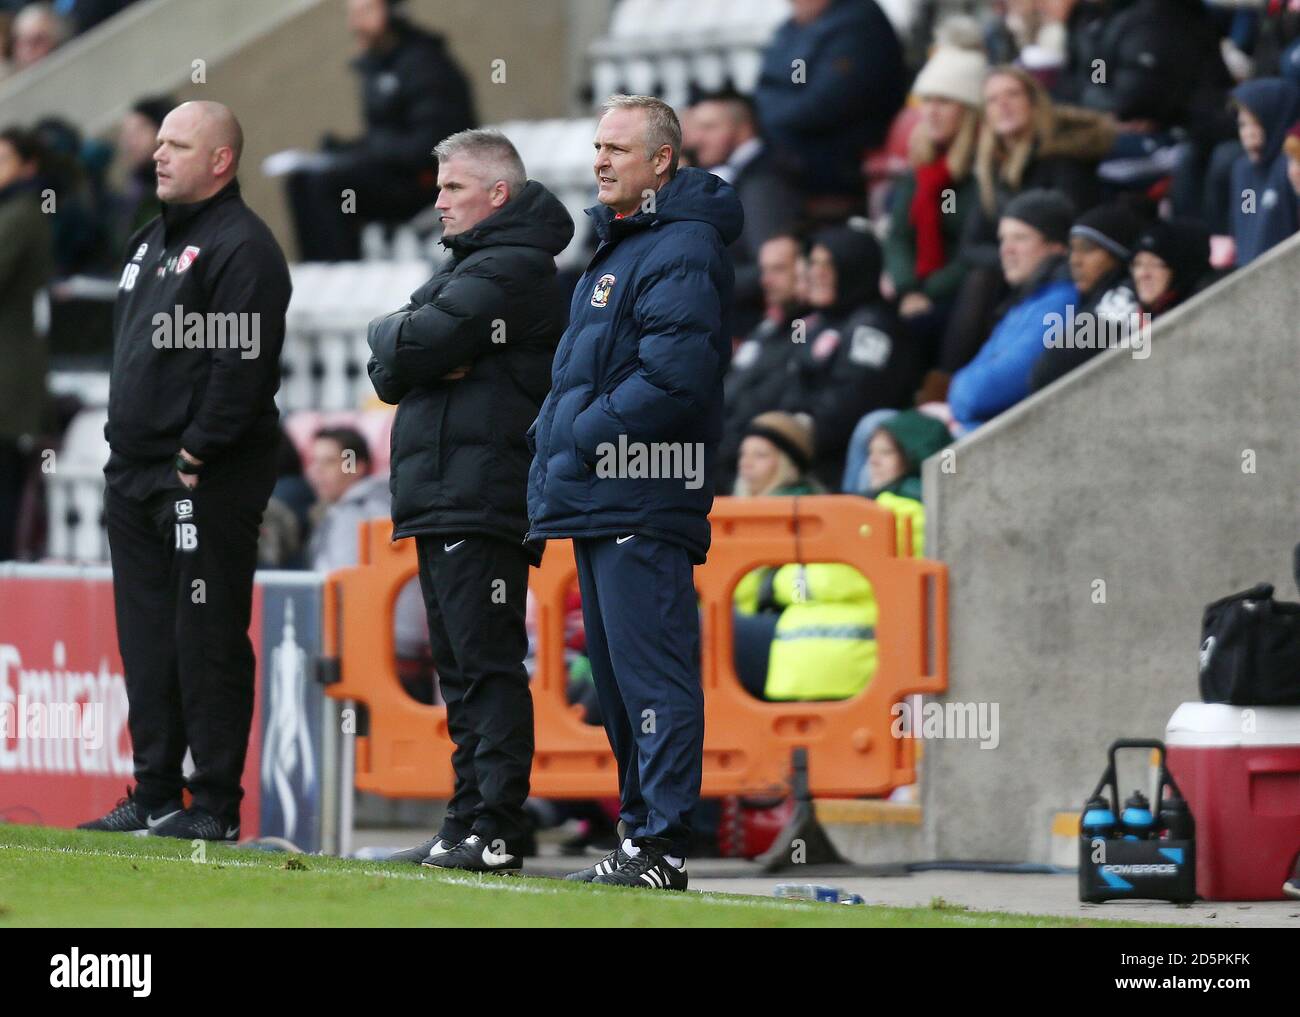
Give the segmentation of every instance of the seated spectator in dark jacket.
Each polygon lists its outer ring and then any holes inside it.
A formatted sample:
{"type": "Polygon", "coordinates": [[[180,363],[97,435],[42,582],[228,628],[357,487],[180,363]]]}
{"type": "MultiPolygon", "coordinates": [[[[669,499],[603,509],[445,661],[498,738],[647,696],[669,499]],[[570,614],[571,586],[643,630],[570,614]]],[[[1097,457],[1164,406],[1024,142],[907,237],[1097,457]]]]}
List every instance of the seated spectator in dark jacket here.
{"type": "Polygon", "coordinates": [[[1245,151],[1232,166],[1230,204],[1237,267],[1243,266],[1294,233],[1300,225],[1300,204],[1288,177],[1287,157],[1283,149],[1288,131],[1300,116],[1300,86],[1280,77],[1248,81],[1234,90],[1233,97],[1237,112],[1240,141],[1245,151]]]}
{"type": "MultiPolygon", "coordinates": [[[[988,63],[979,47],[978,25],[971,20],[975,38],[958,37],[955,42],[940,42],[914,82],[911,94],[919,99],[921,117],[909,139],[909,170],[896,181],[892,192],[889,233],[883,244],[885,268],[892,296],[899,301],[899,314],[932,359],[958,287],[968,268],[957,258],[964,222],[978,200],[978,191],[972,171],[979,128],[982,88],[988,63]]],[[[949,37],[967,22],[956,21],[940,26],[940,38],[949,37]]]]}
{"type": "Polygon", "coordinates": [[[1148,337],[1142,326],[1141,310],[1131,283],[1129,269],[1133,248],[1145,222],[1127,202],[1118,201],[1092,209],[1080,216],[1069,233],[1069,270],[1079,296],[1072,315],[1067,315],[1057,330],[1049,332],[1046,349],[1034,365],[1031,376],[1031,390],[1039,390],[1106,349],[1128,345],[1138,348],[1148,337]]]}
{"type": "Polygon", "coordinates": [[[922,368],[914,345],[901,337],[898,320],[880,292],[881,249],[873,235],[847,227],[832,227],[816,234],[808,259],[807,301],[812,313],[796,325],[794,340],[798,348],[780,409],[812,416],[817,450],[814,472],[825,486],[833,488],[840,482],[848,441],[860,417],[874,409],[910,406],[922,368]]]}
{"type": "Polygon", "coordinates": [[[20,502],[31,459],[36,455],[38,437],[46,431],[46,344],[37,332],[34,310],[36,295],[47,285],[52,269],[52,215],[44,214],[37,172],[41,154],[39,139],[31,132],[14,127],[0,131],[0,374],[0,562],[14,557],[20,502]]]}
{"type": "Polygon", "coordinates": [[[736,473],[741,437],[752,418],[781,405],[799,347],[793,342],[792,323],[799,310],[798,275],[801,252],[799,243],[792,235],[772,237],[759,250],[761,283],[766,305],[765,316],[736,350],[724,380],[724,425],[717,458],[718,468],[715,489],[724,492],[731,490],[736,473]]]}
{"type": "Polygon", "coordinates": [[[305,164],[289,176],[288,187],[301,259],[312,261],[354,260],[360,256],[360,225],[370,221],[401,222],[415,215],[435,199],[437,166],[431,151],[445,137],[476,125],[470,86],[441,36],[416,27],[394,11],[398,0],[348,0],[348,25],[363,50],[353,64],[361,79],[365,130],[361,138],[348,142],[326,137],[324,157],[305,164]],[[343,211],[340,195],[347,188],[356,193],[353,214],[343,211]]]}
{"type": "Polygon", "coordinates": [[[755,100],[763,135],[772,146],[780,168],[807,194],[841,196],[861,203],[865,197],[860,165],[865,152],[882,144],[906,94],[907,78],[901,47],[890,22],[873,0],[792,0],[792,17],[779,28],[765,54],[755,100]]]}
{"type": "Polygon", "coordinates": [[[1136,244],[1131,270],[1136,295],[1143,311],[1155,319],[1197,292],[1211,279],[1210,248],[1210,235],[1205,226],[1195,219],[1158,220],[1145,229],[1136,244]]]}
{"type": "Polygon", "coordinates": [[[1006,292],[999,281],[998,224],[1008,201],[1030,189],[1047,189],[1063,195],[1077,210],[1086,210],[1102,200],[1095,164],[1111,149],[1115,135],[1111,119],[1093,111],[1053,104],[1041,86],[1025,72],[1015,67],[1000,67],[991,72],[984,85],[984,112],[976,161],[980,200],[965,224],[961,255],[969,268],[944,338],[940,368],[950,374],[969,361],[989,334],[992,312],[1006,292]]]}
{"type": "Polygon", "coordinates": [[[690,107],[691,135],[697,165],[724,179],[736,189],[746,215],[741,235],[729,248],[736,274],[734,324],[735,335],[745,335],[758,324],[764,313],[765,301],[760,279],[759,250],[768,239],[789,232],[800,218],[801,196],[775,168],[771,154],[757,133],[751,100],[736,93],[719,93],[702,98],[690,107]]]}
{"type": "Polygon", "coordinates": [[[1201,0],[1139,0],[1112,12],[1092,38],[1088,53],[1079,53],[1081,89],[1077,101],[1089,108],[1112,114],[1120,122],[1144,122],[1152,128],[1188,127],[1201,118],[1217,116],[1233,82],[1222,59],[1219,33],[1201,0]],[[1103,61],[1104,75],[1096,73],[1097,61],[1103,61]]]}
{"type": "Polygon", "coordinates": [[[948,408],[961,431],[970,431],[1028,396],[1032,368],[1043,353],[1049,314],[1064,317],[1079,295],[1070,277],[1066,254],[1074,209],[1062,194],[1036,189],[1020,195],[1008,204],[999,225],[1000,250],[1005,280],[1013,294],[989,338],[972,361],[954,375],[948,393],[948,408]]]}

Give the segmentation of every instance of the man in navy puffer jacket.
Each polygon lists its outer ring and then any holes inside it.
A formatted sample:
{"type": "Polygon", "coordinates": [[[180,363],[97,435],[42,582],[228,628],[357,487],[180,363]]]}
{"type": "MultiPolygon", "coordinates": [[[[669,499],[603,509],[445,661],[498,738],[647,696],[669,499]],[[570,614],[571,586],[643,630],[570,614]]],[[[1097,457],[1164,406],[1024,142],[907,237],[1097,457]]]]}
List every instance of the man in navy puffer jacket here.
{"type": "Polygon", "coordinates": [[[722,425],[722,380],[730,359],[733,267],[726,249],[742,231],[743,210],[732,186],[699,169],[676,169],[681,143],[680,125],[670,106],[647,96],[615,96],[606,102],[595,140],[599,206],[589,210],[601,242],[573,294],[570,324],[555,355],[551,390],[528,436],[535,455],[528,480],[529,539],[573,537],[589,656],[604,723],[618,764],[624,841],[597,864],[569,878],[603,883],[683,889],[692,810],[699,797],[703,744],[703,703],[699,667],[699,622],[691,570],[707,555],[715,453],[722,425]]]}

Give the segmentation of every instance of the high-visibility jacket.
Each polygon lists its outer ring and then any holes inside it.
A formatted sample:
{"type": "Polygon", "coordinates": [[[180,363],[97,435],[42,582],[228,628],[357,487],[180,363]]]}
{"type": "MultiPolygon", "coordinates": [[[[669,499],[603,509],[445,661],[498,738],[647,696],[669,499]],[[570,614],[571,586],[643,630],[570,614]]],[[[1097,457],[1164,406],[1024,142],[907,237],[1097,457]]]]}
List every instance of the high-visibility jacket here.
{"type": "MultiPolygon", "coordinates": [[[[847,700],[864,690],[876,673],[878,653],[875,631],[878,618],[878,605],[870,582],[855,567],[841,563],[792,563],[780,567],[755,569],[742,578],[735,588],[732,600],[737,610],[750,615],[766,608],[781,611],[770,651],[764,698],[776,701],[847,700]]],[[[893,511],[899,522],[899,556],[908,556],[902,519],[910,519],[912,526],[911,554],[919,556],[924,549],[924,511],[916,500],[885,492],[876,501],[893,511]]]]}

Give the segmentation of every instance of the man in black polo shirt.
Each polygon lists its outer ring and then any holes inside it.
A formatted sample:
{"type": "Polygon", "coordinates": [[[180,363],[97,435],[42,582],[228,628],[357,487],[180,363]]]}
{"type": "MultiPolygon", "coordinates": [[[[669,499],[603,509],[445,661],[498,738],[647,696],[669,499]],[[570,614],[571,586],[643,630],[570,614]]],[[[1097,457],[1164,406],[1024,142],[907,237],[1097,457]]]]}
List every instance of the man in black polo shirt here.
{"type": "Polygon", "coordinates": [[[105,512],[113,570],[117,628],[127,687],[137,786],[107,815],[83,828],[212,840],[238,840],[243,770],[254,703],[255,660],[248,634],[259,525],[276,475],[278,365],[291,286],[284,256],[264,223],[242,202],[236,177],[243,132],[229,110],[216,102],[188,102],[169,113],[159,130],[155,159],[162,213],[129,241],[114,314],[114,352],[108,414],[105,512]],[[186,782],[181,767],[188,747],[195,768],[186,782]],[[181,791],[188,785],[193,807],[182,808],[181,791]]]}

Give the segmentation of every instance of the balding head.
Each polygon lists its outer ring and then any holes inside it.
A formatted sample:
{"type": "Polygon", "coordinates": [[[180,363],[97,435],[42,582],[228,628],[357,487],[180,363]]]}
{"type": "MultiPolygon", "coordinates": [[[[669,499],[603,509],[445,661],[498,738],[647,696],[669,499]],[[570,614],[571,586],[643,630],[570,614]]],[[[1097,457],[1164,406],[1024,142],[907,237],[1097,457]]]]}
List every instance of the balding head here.
{"type": "Polygon", "coordinates": [[[183,103],[167,115],[159,129],[158,146],[154,154],[158,172],[158,197],[166,203],[187,204],[204,200],[224,188],[236,174],[243,147],[243,133],[238,121],[227,107],[217,102],[201,100],[183,103]]]}

